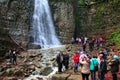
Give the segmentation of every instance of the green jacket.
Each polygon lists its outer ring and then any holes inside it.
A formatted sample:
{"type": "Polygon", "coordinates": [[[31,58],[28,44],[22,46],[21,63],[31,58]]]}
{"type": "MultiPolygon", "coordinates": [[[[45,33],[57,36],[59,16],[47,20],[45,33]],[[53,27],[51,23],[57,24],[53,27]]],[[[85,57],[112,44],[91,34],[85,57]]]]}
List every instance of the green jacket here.
{"type": "Polygon", "coordinates": [[[97,66],[98,65],[98,61],[97,58],[91,58],[90,61],[90,70],[94,70],[94,66],[97,66]]]}

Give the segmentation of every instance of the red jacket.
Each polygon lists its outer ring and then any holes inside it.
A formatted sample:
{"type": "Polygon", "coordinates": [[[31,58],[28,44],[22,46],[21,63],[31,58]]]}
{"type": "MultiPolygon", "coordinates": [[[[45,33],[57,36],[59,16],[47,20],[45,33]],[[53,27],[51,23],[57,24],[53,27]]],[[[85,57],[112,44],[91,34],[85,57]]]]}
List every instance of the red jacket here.
{"type": "Polygon", "coordinates": [[[73,57],[73,61],[75,62],[79,62],[79,56],[80,58],[79,54],[75,54],[73,57]]]}

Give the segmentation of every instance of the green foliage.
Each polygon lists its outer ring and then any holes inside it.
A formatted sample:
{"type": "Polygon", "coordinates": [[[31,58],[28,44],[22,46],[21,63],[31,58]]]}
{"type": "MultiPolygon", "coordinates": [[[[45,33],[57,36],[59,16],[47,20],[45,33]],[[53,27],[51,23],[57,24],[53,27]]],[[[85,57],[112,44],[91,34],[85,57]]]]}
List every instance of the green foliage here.
{"type": "Polygon", "coordinates": [[[83,0],[79,0],[78,2],[79,4],[83,4],[83,0]]]}
{"type": "Polygon", "coordinates": [[[104,9],[104,5],[102,5],[97,9],[101,12],[103,12],[105,8],[104,9]]]}
{"type": "Polygon", "coordinates": [[[112,34],[110,39],[111,41],[112,42],[116,45],[120,47],[120,29],[116,29],[112,34]]]}
{"type": "Polygon", "coordinates": [[[102,23],[102,21],[100,20],[96,20],[95,23],[96,27],[101,25],[102,23]]]}
{"type": "Polygon", "coordinates": [[[113,0],[111,1],[110,2],[110,9],[116,12],[119,12],[120,10],[120,0],[113,0]]]}
{"type": "Polygon", "coordinates": [[[97,13],[98,15],[103,13],[105,10],[105,4],[99,4],[96,10],[97,10],[97,13]]]}

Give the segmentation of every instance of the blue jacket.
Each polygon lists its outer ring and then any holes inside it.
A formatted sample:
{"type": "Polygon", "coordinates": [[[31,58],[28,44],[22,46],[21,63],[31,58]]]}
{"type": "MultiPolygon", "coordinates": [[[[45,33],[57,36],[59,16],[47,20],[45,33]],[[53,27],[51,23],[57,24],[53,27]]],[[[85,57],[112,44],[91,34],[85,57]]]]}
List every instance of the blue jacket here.
{"type": "Polygon", "coordinates": [[[98,65],[98,61],[97,58],[91,58],[90,61],[90,70],[94,70],[94,66],[97,66],[98,65]]]}

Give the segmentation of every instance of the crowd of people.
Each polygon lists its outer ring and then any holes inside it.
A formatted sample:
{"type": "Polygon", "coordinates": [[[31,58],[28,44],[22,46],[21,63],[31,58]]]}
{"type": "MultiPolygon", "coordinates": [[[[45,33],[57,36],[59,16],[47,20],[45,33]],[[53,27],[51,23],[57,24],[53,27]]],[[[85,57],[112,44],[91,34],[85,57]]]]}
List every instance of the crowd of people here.
{"type": "Polygon", "coordinates": [[[89,46],[89,50],[92,51],[93,51],[94,48],[96,43],[97,47],[97,49],[101,48],[103,45],[103,44],[105,41],[102,36],[94,36],[87,38],[89,37],[84,36],[84,37],[79,38],[81,37],[74,38],[76,39],[72,38],[72,44],[76,43],[80,45],[82,45],[84,52],[86,49],[86,45],[88,42],[89,46]]]}
{"type": "MultiPolygon", "coordinates": [[[[103,49],[103,43],[104,41],[102,37],[96,38],[94,37],[89,39],[86,37],[79,39],[81,38],[76,39],[77,43],[82,45],[82,49],[78,51],[75,51],[73,56],[72,59],[73,63],[74,61],[74,65],[73,69],[74,73],[78,72],[78,68],[80,65],[81,69],[82,80],[89,80],[89,76],[91,76],[91,80],[104,80],[105,78],[105,74],[106,74],[108,70],[110,70],[113,77],[113,80],[117,80],[117,74],[119,70],[119,56],[114,54],[112,58],[108,63],[107,58],[107,51],[104,47],[103,49]],[[98,49],[102,48],[101,49],[98,53],[93,52],[94,50],[94,46],[95,42],[97,45],[97,49],[100,48],[98,49]],[[89,51],[93,53],[91,54],[89,54],[87,50],[86,52],[86,46],[87,42],[89,45],[89,51]],[[108,66],[112,68],[108,69],[108,66]],[[82,40],[83,38],[83,42],[82,40]]],[[[60,52],[57,56],[56,60],[58,64],[58,72],[62,72],[63,65],[64,67],[65,65],[65,69],[68,70],[69,68],[69,54],[66,52],[60,52]]],[[[73,45],[73,42],[72,43],[73,45]]]]}

